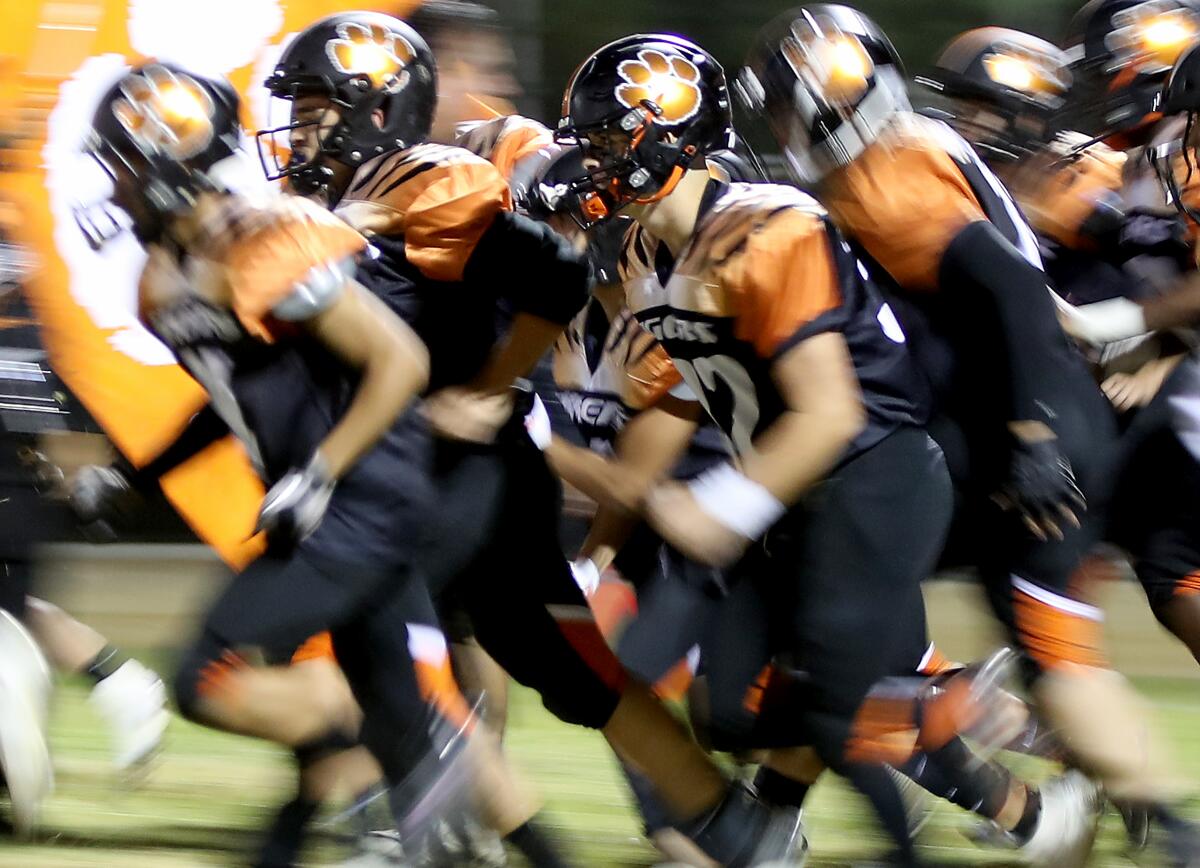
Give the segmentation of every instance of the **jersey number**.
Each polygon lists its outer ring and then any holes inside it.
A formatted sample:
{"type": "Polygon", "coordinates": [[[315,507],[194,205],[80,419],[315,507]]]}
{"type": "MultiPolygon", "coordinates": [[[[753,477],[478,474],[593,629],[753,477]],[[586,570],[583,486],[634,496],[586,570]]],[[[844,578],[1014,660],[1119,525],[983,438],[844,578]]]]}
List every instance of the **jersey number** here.
{"type": "Polygon", "coordinates": [[[710,416],[731,442],[735,452],[740,455],[750,452],[753,433],[760,414],[753,383],[746,369],[729,355],[717,355],[709,357],[701,357],[691,361],[675,359],[675,365],[686,382],[696,394],[710,416]]]}

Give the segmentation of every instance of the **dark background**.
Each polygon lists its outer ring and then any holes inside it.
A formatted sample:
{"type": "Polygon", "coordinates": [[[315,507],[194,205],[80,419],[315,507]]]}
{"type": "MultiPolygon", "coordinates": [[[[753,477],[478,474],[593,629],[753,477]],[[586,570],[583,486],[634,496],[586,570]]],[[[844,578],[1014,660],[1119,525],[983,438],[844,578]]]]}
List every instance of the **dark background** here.
{"type": "MultiPolygon", "coordinates": [[[[590,52],[611,40],[634,32],[669,31],[689,37],[714,54],[731,74],[738,68],[759,29],[774,16],[799,4],[785,0],[490,0],[511,28],[518,58],[519,74],[527,91],[522,110],[544,121],[557,119],[563,86],[574,69],[590,52]]],[[[1084,4],[1081,0],[867,0],[852,5],[871,16],[891,37],[905,61],[910,75],[924,71],[947,41],[965,29],[991,24],[1008,26],[1034,33],[1058,44],[1073,13],[1084,4]]]]}

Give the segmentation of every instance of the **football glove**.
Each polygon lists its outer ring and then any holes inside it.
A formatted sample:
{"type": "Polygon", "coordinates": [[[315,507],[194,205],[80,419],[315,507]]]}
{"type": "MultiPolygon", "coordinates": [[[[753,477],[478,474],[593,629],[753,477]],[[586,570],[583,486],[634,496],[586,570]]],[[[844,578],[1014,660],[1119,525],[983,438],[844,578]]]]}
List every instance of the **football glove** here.
{"type": "Polygon", "coordinates": [[[261,506],[255,532],[264,532],[274,540],[299,542],[311,535],[321,523],[335,486],[335,480],[331,479],[320,456],[316,454],[306,468],[289,471],[268,490],[261,506]]]}
{"type": "Polygon", "coordinates": [[[133,491],[132,483],[125,473],[113,466],[86,465],[80,469],[72,482],[69,495],[69,503],[79,521],[86,524],[112,519],[118,515],[133,491]]]}
{"type": "Polygon", "coordinates": [[[1010,464],[1009,479],[996,499],[1004,509],[1016,511],[1033,534],[1042,540],[1052,536],[1060,540],[1063,536],[1059,523],[1064,520],[1077,527],[1079,523],[1075,513],[1086,508],[1086,501],[1075,480],[1070,464],[1060,451],[1055,439],[1028,440],[1017,436],[1010,464]]]}

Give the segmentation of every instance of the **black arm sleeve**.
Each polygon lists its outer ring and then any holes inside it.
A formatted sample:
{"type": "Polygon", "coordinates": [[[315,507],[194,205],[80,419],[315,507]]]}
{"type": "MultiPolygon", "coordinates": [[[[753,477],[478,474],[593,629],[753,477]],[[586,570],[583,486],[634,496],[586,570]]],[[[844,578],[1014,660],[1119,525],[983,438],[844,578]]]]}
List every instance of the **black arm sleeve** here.
{"type": "Polygon", "coordinates": [[[501,212],[477,243],[464,270],[464,279],[470,283],[477,280],[495,286],[498,295],[510,303],[514,312],[524,312],[565,326],[585,304],[589,290],[589,272],[585,255],[576,252],[567,240],[545,225],[511,212],[501,212]]]}
{"type": "Polygon", "coordinates": [[[210,405],[206,406],[192,417],[176,439],[160,454],[139,468],[135,468],[122,458],[121,466],[134,488],[145,490],[155,485],[162,476],[189,460],[214,443],[230,434],[230,430],[210,405]]]}
{"type": "Polygon", "coordinates": [[[1057,320],[1045,273],[1031,264],[990,222],[978,221],[963,229],[946,250],[940,268],[940,287],[958,296],[956,308],[967,315],[956,327],[970,330],[973,322],[997,327],[1010,393],[1010,420],[1048,421],[1062,392],[1059,388],[1065,368],[1071,367],[1070,348],[1057,320]],[[985,317],[995,318],[993,323],[986,323],[985,317]]]}

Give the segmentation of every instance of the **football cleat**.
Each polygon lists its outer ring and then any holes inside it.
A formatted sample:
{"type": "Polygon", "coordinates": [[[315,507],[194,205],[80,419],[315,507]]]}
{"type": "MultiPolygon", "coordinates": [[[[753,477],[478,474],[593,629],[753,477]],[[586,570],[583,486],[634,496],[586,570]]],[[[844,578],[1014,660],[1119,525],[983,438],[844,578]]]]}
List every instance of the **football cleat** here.
{"type": "Polygon", "coordinates": [[[1024,864],[1040,866],[1052,865],[1056,868],[1082,868],[1086,863],[1093,844],[1099,819],[1100,793],[1095,784],[1079,771],[1072,770],[1045,783],[1040,787],[1041,812],[1033,834],[1023,843],[991,822],[975,828],[969,836],[978,844],[1015,848],[1024,864]]]}

